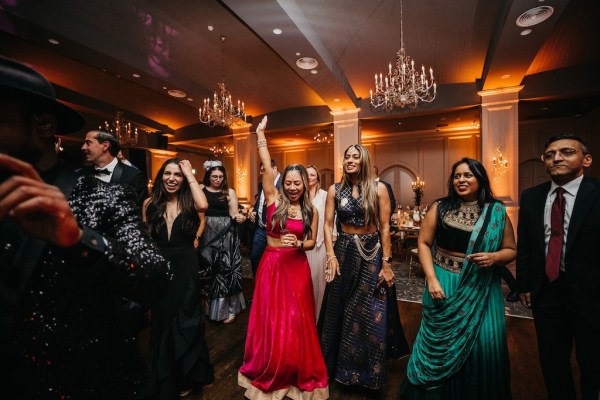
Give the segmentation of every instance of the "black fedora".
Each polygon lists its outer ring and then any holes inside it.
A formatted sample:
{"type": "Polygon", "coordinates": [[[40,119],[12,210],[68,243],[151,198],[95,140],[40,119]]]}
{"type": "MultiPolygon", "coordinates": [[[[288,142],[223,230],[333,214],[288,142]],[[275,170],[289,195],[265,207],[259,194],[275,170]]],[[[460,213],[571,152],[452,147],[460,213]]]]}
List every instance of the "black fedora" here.
{"type": "Polygon", "coordinates": [[[29,67],[16,61],[0,56],[0,91],[3,93],[14,94],[25,99],[29,102],[38,110],[52,112],[58,118],[58,124],[57,133],[61,134],[74,132],[82,129],[86,122],[80,113],[57,101],[55,92],[53,86],[40,73],[29,67]]]}

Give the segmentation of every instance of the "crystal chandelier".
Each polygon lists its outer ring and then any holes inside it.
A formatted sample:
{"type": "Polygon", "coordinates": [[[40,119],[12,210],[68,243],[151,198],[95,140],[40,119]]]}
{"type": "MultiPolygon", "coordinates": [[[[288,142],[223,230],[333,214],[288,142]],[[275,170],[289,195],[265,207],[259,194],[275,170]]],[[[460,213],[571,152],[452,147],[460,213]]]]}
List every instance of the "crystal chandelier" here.
{"type": "Polygon", "coordinates": [[[324,130],[326,131],[318,132],[313,138],[314,140],[319,143],[330,143],[333,141],[334,135],[333,131],[329,130],[324,130]]]}
{"type": "Polygon", "coordinates": [[[211,147],[210,148],[216,158],[217,157],[222,155],[226,155],[233,154],[233,150],[229,147],[221,143],[217,143],[217,144],[211,147]]]}
{"type": "MultiPolygon", "coordinates": [[[[218,125],[225,127],[230,127],[243,121],[246,122],[245,105],[243,101],[237,100],[237,106],[233,103],[231,94],[227,91],[224,79],[216,85],[218,85],[218,90],[214,92],[212,104],[209,98],[204,99],[203,105],[199,110],[199,120],[210,127],[218,125]]],[[[225,36],[220,36],[222,47],[222,66],[224,72],[224,48],[225,36]]]]}
{"type": "Polygon", "coordinates": [[[114,118],[104,121],[104,127],[100,126],[99,129],[111,133],[117,137],[120,144],[124,146],[131,145],[135,145],[138,143],[139,133],[138,128],[124,118],[123,111],[117,110],[114,118]]]}
{"type": "Polygon", "coordinates": [[[415,69],[415,63],[405,52],[403,37],[403,21],[402,0],[400,3],[400,18],[401,38],[400,49],[396,54],[396,63],[394,68],[391,62],[388,67],[388,73],[385,77],[380,73],[379,75],[375,74],[375,91],[370,90],[370,105],[376,109],[382,109],[386,111],[391,111],[395,106],[403,108],[408,105],[412,108],[416,108],[419,102],[432,102],[436,96],[436,83],[434,82],[433,69],[429,67],[429,76],[425,73],[425,68],[422,64],[421,70],[415,69]]]}

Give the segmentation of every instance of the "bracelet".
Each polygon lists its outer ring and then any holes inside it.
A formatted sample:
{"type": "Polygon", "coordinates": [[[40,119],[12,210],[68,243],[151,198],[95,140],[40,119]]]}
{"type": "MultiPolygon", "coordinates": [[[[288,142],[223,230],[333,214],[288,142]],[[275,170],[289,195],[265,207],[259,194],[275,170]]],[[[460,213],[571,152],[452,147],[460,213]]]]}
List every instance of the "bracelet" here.
{"type": "Polygon", "coordinates": [[[334,256],[329,257],[326,262],[326,265],[328,265],[331,260],[335,258],[336,260],[337,258],[334,254],[334,256]]]}
{"type": "Polygon", "coordinates": [[[301,241],[300,244],[300,249],[303,249],[304,247],[304,241],[301,241]]]}
{"type": "Polygon", "coordinates": [[[197,236],[193,239],[196,240],[200,240],[200,236],[197,236]]]}
{"type": "Polygon", "coordinates": [[[266,147],[267,145],[267,140],[265,139],[258,139],[257,142],[257,148],[266,147]]]}
{"type": "Polygon", "coordinates": [[[188,185],[189,183],[190,185],[194,183],[199,183],[195,180],[191,181],[188,181],[188,185]]]}

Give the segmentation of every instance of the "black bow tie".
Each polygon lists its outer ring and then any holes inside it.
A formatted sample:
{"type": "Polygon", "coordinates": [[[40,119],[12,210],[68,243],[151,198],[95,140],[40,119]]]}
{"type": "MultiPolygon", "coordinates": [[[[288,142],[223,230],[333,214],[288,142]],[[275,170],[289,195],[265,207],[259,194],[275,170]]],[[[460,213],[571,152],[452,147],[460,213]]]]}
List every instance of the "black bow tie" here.
{"type": "Polygon", "coordinates": [[[98,175],[109,175],[112,173],[107,169],[95,169],[95,174],[98,175]]]}

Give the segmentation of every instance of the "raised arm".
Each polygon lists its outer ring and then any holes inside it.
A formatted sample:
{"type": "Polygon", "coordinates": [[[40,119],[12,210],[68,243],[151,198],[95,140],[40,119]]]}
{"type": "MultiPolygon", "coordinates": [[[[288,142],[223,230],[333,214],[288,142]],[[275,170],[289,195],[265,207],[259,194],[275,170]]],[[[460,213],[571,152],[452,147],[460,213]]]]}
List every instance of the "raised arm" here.
{"type": "Polygon", "coordinates": [[[201,189],[200,185],[193,174],[191,164],[188,160],[180,160],[179,166],[183,173],[189,184],[192,195],[194,202],[195,207],[197,212],[204,212],[208,207],[208,202],[204,193],[201,189]]]}
{"type": "Polygon", "coordinates": [[[264,167],[264,172],[262,178],[262,184],[267,206],[273,203],[277,196],[277,190],[274,183],[275,178],[273,169],[271,167],[271,157],[267,145],[267,141],[265,135],[265,131],[268,119],[266,115],[259,124],[256,129],[257,139],[257,144],[259,155],[261,162],[264,167]]]}

